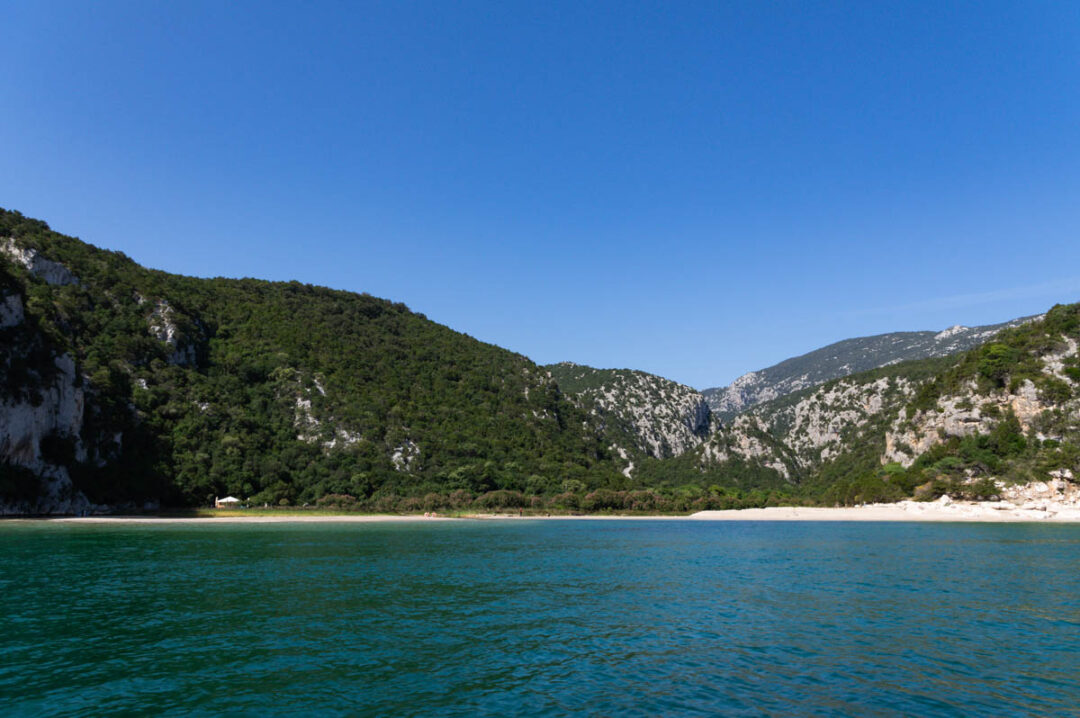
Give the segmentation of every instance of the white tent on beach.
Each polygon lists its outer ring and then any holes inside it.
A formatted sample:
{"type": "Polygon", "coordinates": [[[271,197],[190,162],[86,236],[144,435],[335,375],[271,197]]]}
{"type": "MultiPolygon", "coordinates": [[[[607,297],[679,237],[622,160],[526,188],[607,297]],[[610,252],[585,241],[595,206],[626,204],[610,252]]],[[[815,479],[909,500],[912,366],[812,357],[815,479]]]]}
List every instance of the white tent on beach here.
{"type": "Polygon", "coordinates": [[[227,496],[227,497],[220,499],[215,498],[215,508],[228,507],[235,507],[241,503],[240,499],[232,496],[227,496]]]}

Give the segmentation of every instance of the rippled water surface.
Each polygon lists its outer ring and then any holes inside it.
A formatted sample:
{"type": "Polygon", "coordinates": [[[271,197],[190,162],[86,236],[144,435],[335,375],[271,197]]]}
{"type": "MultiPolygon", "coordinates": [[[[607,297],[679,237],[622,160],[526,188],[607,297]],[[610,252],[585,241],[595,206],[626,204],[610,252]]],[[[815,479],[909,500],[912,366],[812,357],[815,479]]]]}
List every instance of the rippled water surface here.
{"type": "Polygon", "coordinates": [[[0,713],[54,715],[107,712],[273,714],[308,712],[328,714],[785,714],[1075,714],[1080,698],[1080,527],[982,524],[711,523],[683,521],[463,521],[446,523],[97,526],[9,522],[0,526],[0,713]]]}

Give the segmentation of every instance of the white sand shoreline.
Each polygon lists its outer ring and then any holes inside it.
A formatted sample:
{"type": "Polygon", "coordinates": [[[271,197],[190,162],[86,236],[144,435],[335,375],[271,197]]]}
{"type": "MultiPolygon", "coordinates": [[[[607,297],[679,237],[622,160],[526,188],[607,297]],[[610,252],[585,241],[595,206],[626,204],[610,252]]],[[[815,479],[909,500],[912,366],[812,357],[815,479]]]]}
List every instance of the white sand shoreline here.
{"type": "Polygon", "coordinates": [[[704,511],[693,514],[689,518],[697,520],[730,521],[836,521],[868,522],[969,522],[1002,523],[1030,522],[1035,523],[1080,523],[1080,509],[1072,508],[1060,509],[1052,506],[1032,507],[1018,506],[1008,502],[953,502],[949,503],[905,501],[893,504],[874,504],[856,507],[832,508],[806,507],[776,507],[722,511],[704,511]]]}
{"type": "Polygon", "coordinates": [[[425,517],[421,515],[322,515],[308,516],[294,515],[202,516],[188,517],[166,516],[94,516],[80,517],[68,516],[46,517],[14,517],[2,519],[6,522],[42,522],[66,524],[182,524],[186,525],[227,524],[239,523],[247,524],[298,523],[404,523],[454,521],[454,517],[425,517]]]}
{"type": "Polygon", "coordinates": [[[185,517],[153,516],[117,516],[4,518],[2,522],[25,522],[88,525],[101,524],[159,525],[172,524],[195,525],[300,523],[309,524],[336,523],[404,523],[514,520],[521,521],[603,521],[622,520],[707,521],[786,521],[897,522],[1080,523],[1080,508],[1051,504],[1019,505],[1007,502],[925,502],[905,501],[900,503],[830,508],[793,506],[750,509],[703,511],[683,516],[661,515],[581,515],[519,516],[515,514],[472,514],[460,516],[385,515],[360,514],[356,515],[246,515],[185,517]]]}
{"type": "Polygon", "coordinates": [[[305,516],[295,515],[201,516],[197,517],[155,516],[98,516],[76,517],[72,516],[8,517],[0,518],[0,523],[108,524],[198,524],[202,525],[211,524],[343,523],[412,523],[524,520],[689,520],[691,516],[667,515],[580,515],[520,516],[516,514],[473,514],[457,516],[444,516],[355,514],[305,516]]]}

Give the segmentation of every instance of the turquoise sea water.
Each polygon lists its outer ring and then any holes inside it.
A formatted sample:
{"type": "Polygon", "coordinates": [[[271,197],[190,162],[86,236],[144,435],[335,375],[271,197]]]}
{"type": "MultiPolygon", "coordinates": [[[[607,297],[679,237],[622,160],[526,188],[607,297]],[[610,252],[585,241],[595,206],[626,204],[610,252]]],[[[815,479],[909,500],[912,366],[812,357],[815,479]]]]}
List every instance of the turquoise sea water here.
{"type": "Polygon", "coordinates": [[[87,526],[11,522],[0,524],[0,712],[6,715],[153,714],[503,715],[507,714],[768,715],[1059,715],[1077,712],[1080,699],[1080,527],[974,524],[711,523],[682,521],[463,521],[398,524],[87,526]]]}

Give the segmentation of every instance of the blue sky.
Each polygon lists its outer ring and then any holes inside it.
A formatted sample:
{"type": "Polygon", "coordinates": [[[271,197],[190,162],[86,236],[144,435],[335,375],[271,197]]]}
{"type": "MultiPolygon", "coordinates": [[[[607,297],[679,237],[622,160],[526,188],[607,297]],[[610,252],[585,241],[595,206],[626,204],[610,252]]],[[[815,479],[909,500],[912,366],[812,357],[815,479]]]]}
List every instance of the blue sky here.
{"type": "Polygon", "coordinates": [[[1080,297],[1080,4],[1046,2],[429,3],[1,2],[0,205],[45,219],[56,229],[126,253],[144,265],[187,274],[293,279],[388,297],[458,330],[548,363],[566,359],[598,366],[642,368],[703,389],[844,337],[1000,321],[1080,297]]]}

